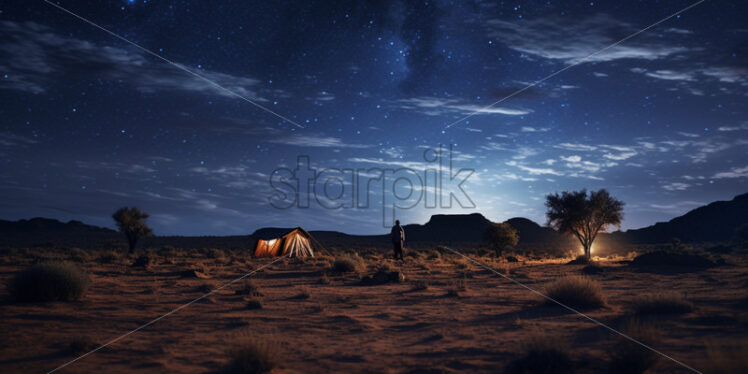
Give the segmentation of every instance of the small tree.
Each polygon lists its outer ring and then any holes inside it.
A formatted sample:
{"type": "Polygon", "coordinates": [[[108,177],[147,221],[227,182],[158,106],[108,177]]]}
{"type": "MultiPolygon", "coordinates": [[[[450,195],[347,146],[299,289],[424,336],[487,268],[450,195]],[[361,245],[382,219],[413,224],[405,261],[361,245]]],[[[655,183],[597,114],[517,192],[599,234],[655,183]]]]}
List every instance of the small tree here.
{"type": "Polygon", "coordinates": [[[604,189],[587,193],[586,188],[580,191],[562,192],[560,196],[558,193],[546,196],[546,201],[548,225],[565,234],[572,234],[579,240],[583,247],[585,256],[589,260],[591,256],[591,246],[599,232],[606,230],[609,225],[619,226],[623,218],[623,209],[624,203],[614,198],[604,189]]]}
{"type": "Polygon", "coordinates": [[[487,229],[484,235],[486,241],[490,246],[494,248],[497,257],[501,256],[504,249],[508,247],[517,245],[519,238],[517,230],[508,223],[491,223],[487,229]]]}
{"type": "Polygon", "coordinates": [[[118,210],[112,216],[116,223],[120,232],[126,236],[128,243],[130,253],[134,250],[139,239],[145,237],[150,237],[152,233],[151,229],[143,221],[149,217],[148,213],[142,212],[138,207],[123,207],[118,210]]]}

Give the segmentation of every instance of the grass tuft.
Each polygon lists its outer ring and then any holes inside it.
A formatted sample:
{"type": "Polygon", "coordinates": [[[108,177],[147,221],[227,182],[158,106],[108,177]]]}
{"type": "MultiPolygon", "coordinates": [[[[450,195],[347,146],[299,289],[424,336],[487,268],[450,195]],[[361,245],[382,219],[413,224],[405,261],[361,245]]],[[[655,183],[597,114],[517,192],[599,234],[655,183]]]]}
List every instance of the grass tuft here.
{"type": "Polygon", "coordinates": [[[231,374],[257,374],[268,373],[279,363],[281,356],[281,345],[269,338],[253,335],[247,333],[242,335],[233,342],[228,352],[229,361],[224,373],[231,374]]]}
{"type": "Polygon", "coordinates": [[[429,283],[425,280],[414,280],[412,283],[412,290],[414,291],[418,291],[427,290],[429,287],[429,283]]]}
{"type": "Polygon", "coordinates": [[[235,294],[240,295],[248,295],[258,297],[264,296],[260,290],[259,286],[254,283],[251,279],[245,279],[243,283],[243,287],[235,291],[235,294]]]}
{"type": "MultiPolygon", "coordinates": [[[[570,307],[588,309],[598,308],[605,305],[605,298],[599,283],[589,278],[582,276],[568,276],[555,280],[546,287],[545,294],[551,298],[570,307]]],[[[549,305],[556,305],[558,304],[544,298],[544,304],[549,305]]]]}
{"type": "Polygon", "coordinates": [[[508,372],[512,373],[533,374],[570,373],[574,372],[574,364],[571,358],[570,349],[561,338],[551,336],[539,335],[533,335],[521,345],[521,351],[516,360],[509,364],[508,372]]]}
{"type": "Polygon", "coordinates": [[[87,336],[79,336],[74,338],[69,344],[69,348],[71,353],[75,355],[80,355],[91,351],[99,346],[93,339],[87,336]]]}
{"type": "Polygon", "coordinates": [[[454,281],[453,281],[449,287],[447,288],[447,292],[446,296],[451,297],[457,297],[461,296],[461,293],[465,292],[467,289],[465,279],[459,279],[454,281]]]}
{"type": "MultiPolygon", "coordinates": [[[[653,367],[659,358],[658,354],[630,340],[620,337],[610,352],[609,372],[616,374],[641,374],[653,367]]],[[[627,335],[646,345],[651,346],[658,344],[660,338],[657,329],[650,324],[645,324],[635,319],[631,319],[621,330],[627,335]]]]}
{"type": "Polygon", "coordinates": [[[641,316],[681,314],[691,312],[694,308],[692,303],[688,301],[680,294],[676,292],[659,292],[652,294],[639,296],[632,301],[631,308],[634,314],[641,316]]]}
{"type": "Polygon", "coordinates": [[[707,346],[707,361],[702,366],[703,374],[719,374],[742,373],[748,373],[748,345],[744,343],[742,345],[730,347],[710,345],[707,346]]]}
{"type": "Polygon", "coordinates": [[[290,298],[300,300],[306,300],[310,298],[311,296],[310,292],[309,291],[306,287],[302,287],[300,290],[299,294],[296,295],[290,298]]]}
{"type": "Polygon", "coordinates": [[[246,308],[250,310],[262,309],[263,307],[261,301],[257,299],[249,299],[246,304],[246,308]]]}
{"type": "Polygon", "coordinates": [[[107,250],[102,253],[99,257],[99,259],[100,263],[105,264],[112,264],[119,263],[123,260],[123,256],[118,252],[113,250],[107,250]]]}
{"type": "Polygon", "coordinates": [[[318,284],[326,285],[331,283],[331,281],[327,273],[326,272],[322,274],[318,280],[318,284]]]}
{"type": "Polygon", "coordinates": [[[331,268],[332,271],[338,273],[344,273],[357,272],[361,264],[361,260],[352,256],[341,256],[343,257],[336,258],[331,268]]]}
{"type": "Polygon", "coordinates": [[[86,291],[90,283],[88,275],[79,267],[73,263],[63,262],[49,262],[34,265],[15,274],[8,287],[11,294],[19,301],[52,301],[56,300],[65,301],[78,300],[86,291]]]}

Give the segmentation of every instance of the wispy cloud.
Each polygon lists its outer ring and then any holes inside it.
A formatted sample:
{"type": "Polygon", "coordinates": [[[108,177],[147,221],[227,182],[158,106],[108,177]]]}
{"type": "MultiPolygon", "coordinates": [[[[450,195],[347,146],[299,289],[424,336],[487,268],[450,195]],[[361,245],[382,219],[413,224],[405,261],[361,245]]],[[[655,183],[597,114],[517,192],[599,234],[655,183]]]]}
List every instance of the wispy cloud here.
{"type": "Polygon", "coordinates": [[[401,99],[394,104],[400,109],[415,111],[431,116],[437,116],[447,114],[453,114],[464,115],[475,114],[484,115],[497,114],[513,116],[517,116],[529,114],[533,110],[501,107],[492,107],[488,108],[480,105],[464,103],[456,99],[447,99],[432,97],[415,97],[417,98],[401,99]]]}
{"type": "Polygon", "coordinates": [[[682,191],[686,190],[691,187],[691,185],[686,183],[678,182],[672,182],[674,183],[669,183],[662,186],[663,189],[670,191],[682,191]]]}
{"type": "Polygon", "coordinates": [[[722,66],[720,67],[712,67],[701,70],[701,73],[707,76],[717,78],[720,82],[729,83],[740,83],[744,85],[748,84],[748,68],[733,66],[722,66]]]}
{"type": "Polygon", "coordinates": [[[578,143],[563,143],[556,145],[553,147],[572,151],[593,151],[597,149],[597,148],[598,147],[589,145],[578,143]]]}
{"type": "Polygon", "coordinates": [[[741,178],[748,177],[748,166],[744,167],[733,168],[729,171],[717,173],[712,177],[716,179],[735,178],[741,178]]]}
{"type": "Polygon", "coordinates": [[[645,75],[655,78],[665,80],[690,81],[696,80],[692,72],[681,72],[670,70],[657,70],[655,71],[646,72],[645,75]]]}
{"type": "Polygon", "coordinates": [[[571,155],[573,156],[560,156],[561,160],[568,162],[579,162],[582,160],[581,156],[575,155],[571,155]]]}
{"type": "Polygon", "coordinates": [[[678,202],[669,204],[650,204],[649,207],[657,210],[662,211],[673,214],[681,214],[688,210],[701,206],[705,205],[705,203],[697,201],[682,201],[678,202]]]}
{"type": "MultiPolygon", "coordinates": [[[[649,77],[661,80],[670,81],[679,85],[670,89],[675,90],[679,87],[696,96],[704,96],[704,89],[703,85],[715,82],[732,84],[744,87],[748,87],[748,69],[742,67],[732,66],[714,66],[712,67],[685,67],[678,69],[655,70],[651,71],[643,68],[637,67],[630,69],[631,72],[643,74],[649,77]]],[[[735,90],[721,84],[720,90],[725,93],[737,93],[742,94],[742,91],[735,90]]]]}
{"type": "MultiPolygon", "coordinates": [[[[548,17],[527,18],[520,20],[509,21],[501,19],[492,19],[485,22],[489,37],[506,44],[510,48],[527,54],[544,58],[563,61],[568,64],[573,64],[613,43],[624,36],[636,31],[635,26],[603,14],[598,14],[586,18],[548,17]]],[[[655,60],[690,51],[689,49],[676,44],[669,44],[661,39],[646,36],[611,48],[587,59],[586,62],[602,62],[627,59],[655,60]]]]}
{"type": "Polygon", "coordinates": [[[550,128],[537,128],[528,126],[524,126],[519,130],[522,132],[546,132],[550,131],[550,128]]]}
{"type": "Polygon", "coordinates": [[[346,143],[340,138],[321,135],[303,134],[294,134],[292,135],[268,140],[268,142],[272,143],[304,147],[327,148],[371,148],[371,145],[362,144],[346,143]]]}
{"type": "Polygon", "coordinates": [[[606,151],[602,155],[602,157],[609,160],[620,161],[626,160],[635,156],[639,154],[639,153],[634,146],[613,145],[601,144],[600,147],[606,151]]]}
{"type": "Polygon", "coordinates": [[[664,30],[667,33],[672,33],[684,35],[688,35],[693,34],[693,31],[685,29],[671,27],[664,30]]]}
{"type": "Polygon", "coordinates": [[[718,127],[718,131],[725,132],[748,130],[748,124],[740,124],[742,125],[732,126],[722,126],[718,127]]]}
{"type": "Polygon", "coordinates": [[[516,167],[532,175],[553,175],[560,176],[564,174],[559,171],[555,170],[551,168],[541,168],[531,167],[520,163],[516,161],[508,161],[505,165],[516,167]]]}
{"type": "MultiPolygon", "coordinates": [[[[131,84],[141,92],[180,91],[216,95],[235,98],[234,96],[210,83],[187,74],[166,63],[147,58],[145,52],[135,49],[127,49],[98,44],[85,40],[57,33],[47,26],[33,22],[24,22],[0,21],[0,31],[3,35],[2,49],[7,53],[0,55],[0,67],[8,77],[0,80],[0,88],[17,90],[38,94],[45,92],[52,82],[77,81],[84,77],[96,76],[103,79],[120,81],[131,84]]],[[[249,77],[232,75],[220,72],[190,67],[208,79],[241,95],[252,98],[257,101],[266,101],[259,92],[259,80],[249,77]]],[[[269,90],[266,94],[274,94],[269,90]]],[[[282,94],[279,90],[275,94],[282,94]]]]}
{"type": "Polygon", "coordinates": [[[6,132],[0,132],[0,145],[7,148],[14,147],[24,147],[33,144],[37,143],[37,141],[31,138],[6,132]]]}

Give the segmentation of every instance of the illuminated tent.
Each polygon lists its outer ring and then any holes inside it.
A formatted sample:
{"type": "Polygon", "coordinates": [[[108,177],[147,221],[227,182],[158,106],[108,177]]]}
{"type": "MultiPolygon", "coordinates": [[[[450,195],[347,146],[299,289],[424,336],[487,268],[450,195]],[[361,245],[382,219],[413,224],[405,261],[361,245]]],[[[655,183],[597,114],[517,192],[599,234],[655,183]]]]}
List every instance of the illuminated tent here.
{"type": "Polygon", "coordinates": [[[313,244],[322,247],[307,231],[299,227],[294,229],[278,238],[268,239],[258,239],[254,252],[254,257],[274,257],[279,256],[302,257],[314,257],[313,244]]]}

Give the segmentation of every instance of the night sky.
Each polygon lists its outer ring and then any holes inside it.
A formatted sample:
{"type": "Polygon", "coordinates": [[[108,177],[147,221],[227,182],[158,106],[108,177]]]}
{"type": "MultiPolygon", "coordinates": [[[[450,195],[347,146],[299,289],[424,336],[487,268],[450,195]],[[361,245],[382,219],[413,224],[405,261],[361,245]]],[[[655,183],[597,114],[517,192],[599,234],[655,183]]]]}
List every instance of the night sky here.
{"type": "Polygon", "coordinates": [[[480,212],[496,222],[520,215],[544,223],[544,195],[563,190],[605,188],[626,203],[623,229],[641,227],[672,218],[705,203],[748,192],[748,2],[709,0],[492,107],[484,107],[684,8],[696,1],[328,1],[62,1],[56,3],[268,109],[263,109],[195,77],[42,1],[4,2],[0,6],[0,185],[0,219],[15,219],[41,216],[113,227],[111,215],[118,207],[136,205],[152,215],[148,222],[159,235],[247,234],[262,226],[300,227],[360,233],[382,233],[391,216],[390,180],[411,209],[397,209],[393,216],[407,223],[424,223],[432,214],[480,212]],[[409,168],[412,172],[397,171],[363,194],[357,180],[329,184],[328,195],[344,197],[326,200],[308,196],[302,187],[294,205],[281,210],[273,202],[289,192],[288,184],[270,185],[270,179],[296,168],[298,156],[308,156],[311,169],[360,169],[359,176],[376,177],[377,169],[409,168]],[[449,208],[449,191],[441,190],[442,203],[428,204],[434,188],[394,183],[399,175],[425,179],[441,144],[446,158],[451,143],[453,168],[473,169],[449,208]],[[356,207],[334,205],[355,198],[356,207]],[[368,195],[368,208],[358,205],[368,195]]]}

